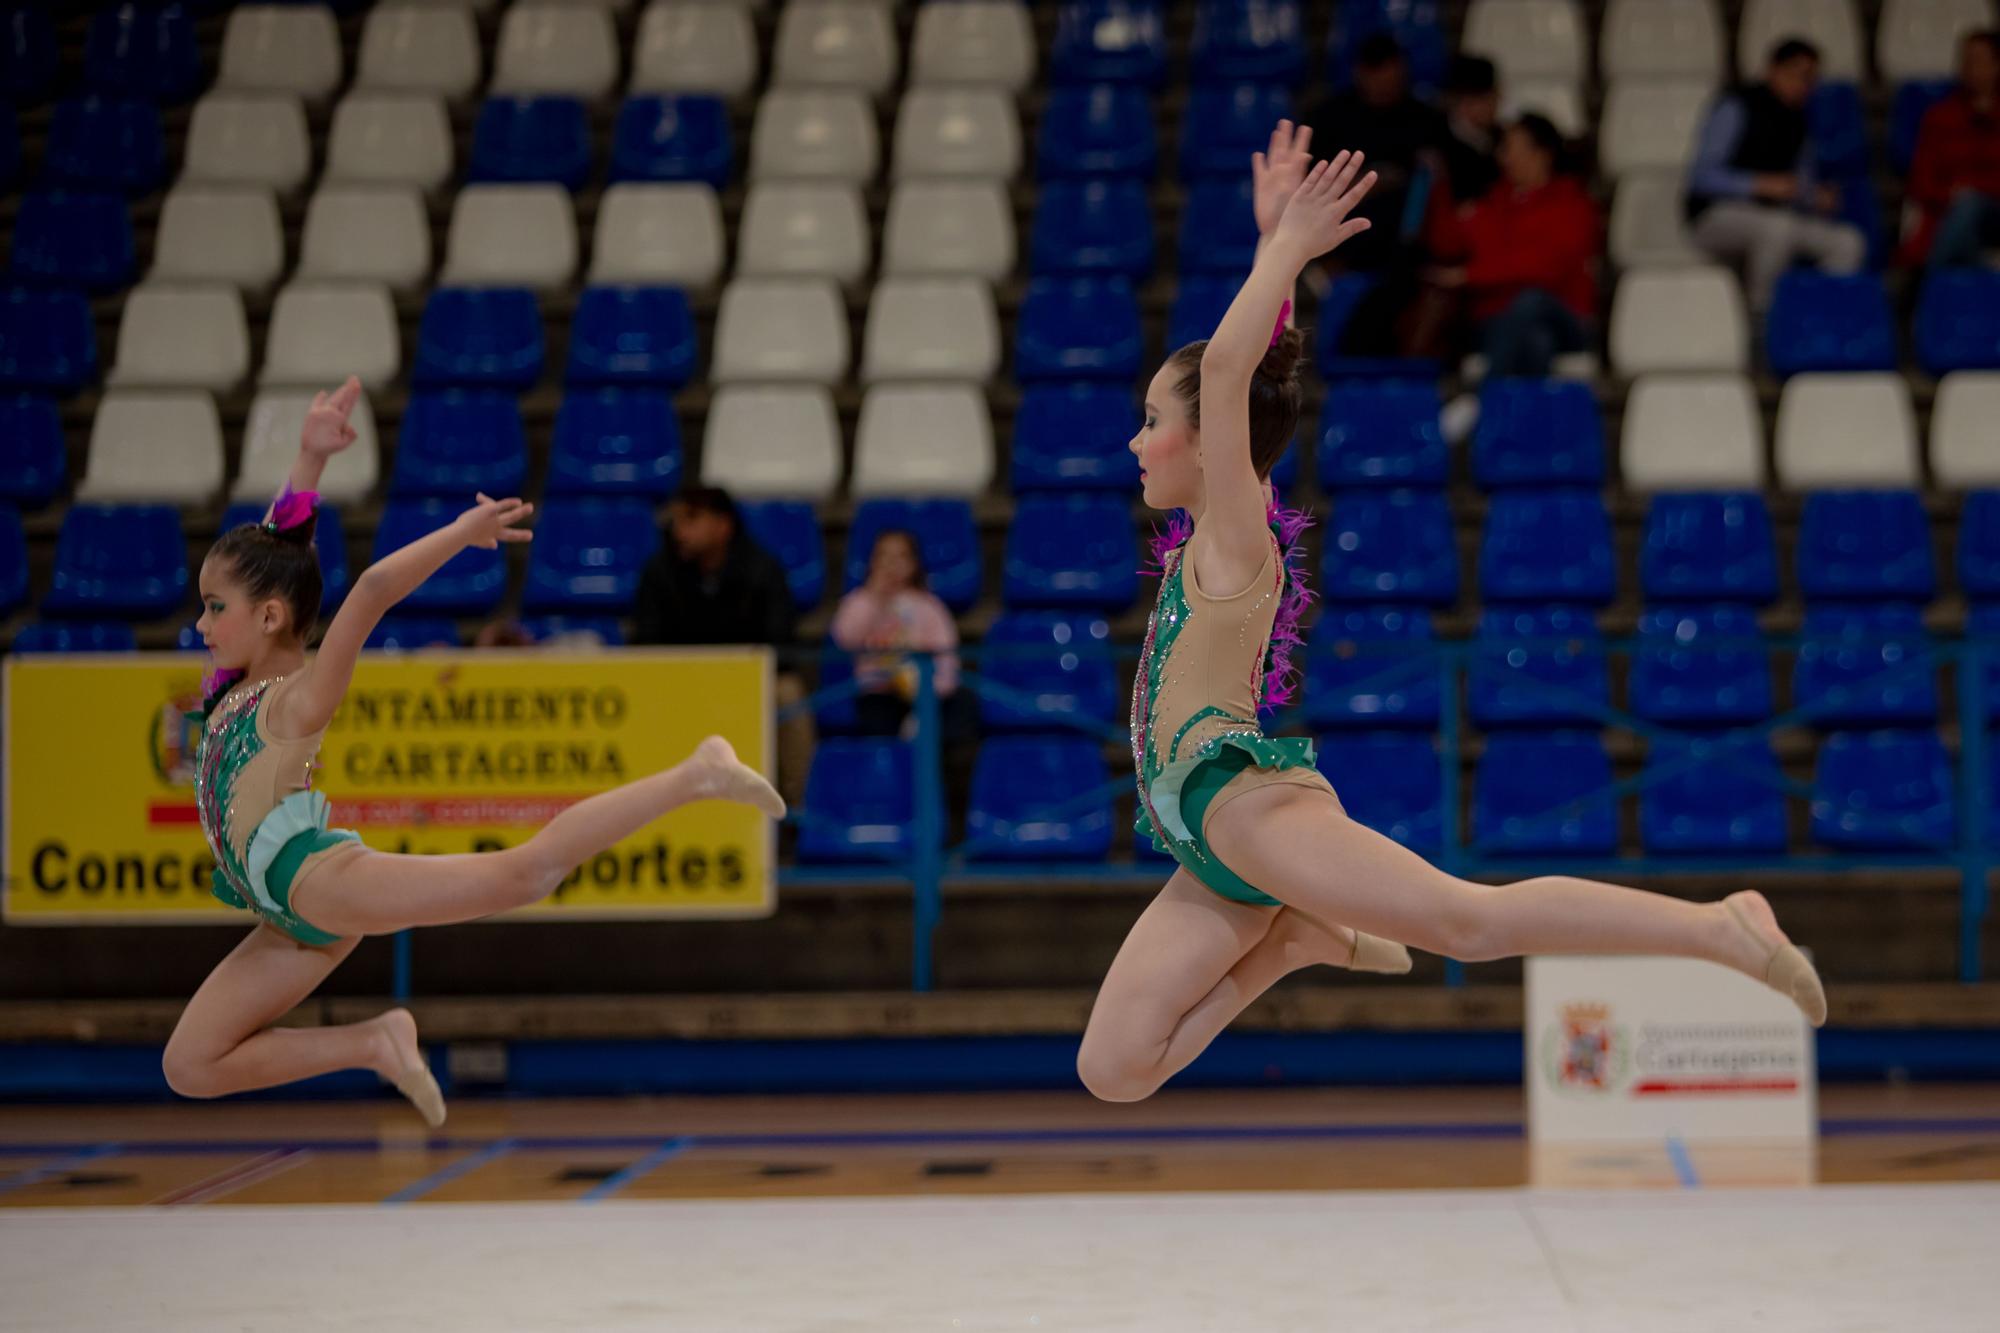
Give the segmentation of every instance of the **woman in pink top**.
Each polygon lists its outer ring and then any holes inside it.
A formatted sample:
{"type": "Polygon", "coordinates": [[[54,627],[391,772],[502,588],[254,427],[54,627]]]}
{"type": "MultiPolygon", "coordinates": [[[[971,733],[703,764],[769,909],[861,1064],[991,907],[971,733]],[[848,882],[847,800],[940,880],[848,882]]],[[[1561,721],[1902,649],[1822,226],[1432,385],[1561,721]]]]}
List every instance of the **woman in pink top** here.
{"type": "Polygon", "coordinates": [[[872,550],[867,579],[842,599],[830,631],[837,647],[856,654],[855,673],[861,691],[856,704],[863,732],[891,736],[902,730],[916,696],[918,672],[908,653],[935,652],[935,687],[947,714],[947,731],[957,732],[964,719],[956,695],[958,685],[957,628],[951,612],[930,589],[917,539],[907,531],[891,530],[880,533],[872,550]]]}

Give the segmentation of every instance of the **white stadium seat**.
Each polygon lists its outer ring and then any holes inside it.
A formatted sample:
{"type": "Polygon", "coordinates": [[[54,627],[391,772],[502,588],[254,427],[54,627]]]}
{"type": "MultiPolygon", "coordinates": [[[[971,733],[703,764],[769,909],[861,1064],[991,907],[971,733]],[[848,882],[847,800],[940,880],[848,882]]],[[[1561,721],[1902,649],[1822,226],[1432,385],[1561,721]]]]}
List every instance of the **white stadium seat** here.
{"type": "Polygon", "coordinates": [[[207,392],[113,389],[101,399],[92,425],[85,474],[77,489],[77,500],[89,503],[163,503],[189,506],[209,504],[223,490],[225,456],[220,421],[213,399],[207,392]]]}
{"type": "Polygon", "coordinates": [[[1820,77],[1827,81],[1858,82],[1863,76],[1860,20],[1852,0],[1746,0],[1738,30],[1737,67],[1742,78],[1752,82],[1762,77],[1773,49],[1782,41],[1795,37],[1810,41],[1821,52],[1820,77]]]}
{"type": "Polygon", "coordinates": [[[1877,64],[1884,79],[1892,83],[1947,78],[1956,73],[1959,39],[1967,32],[1996,27],[1994,0],[1885,0],[1877,30],[1877,64]]]}
{"type": "Polygon", "coordinates": [[[825,278],[739,278],[723,290],[716,320],[710,378],[717,384],[743,381],[794,382],[833,385],[845,378],[850,361],[849,324],[846,305],[836,284],[825,278]]]}
{"type": "Polygon", "coordinates": [[[1739,373],[1697,375],[1651,375],[1636,381],[1627,398],[1620,452],[1624,485],[1635,493],[1665,490],[1760,490],[1767,484],[1761,413],[1751,382],[1739,373]]]}
{"type": "Polygon", "coordinates": [[[153,266],[148,276],[157,280],[195,282],[221,281],[251,292],[266,292],[277,280],[286,264],[282,219],[272,192],[262,187],[183,184],[172,189],[165,197],[156,233],[153,266]]]}
{"type": "Polygon", "coordinates": [[[1700,129],[1714,95],[1712,88],[1697,81],[1627,80],[1613,85],[1605,98],[1598,156],[1605,175],[1616,178],[1635,171],[1679,171],[1692,161],[1700,129]]]}
{"type": "MultiPolygon", "coordinates": [[[[252,403],[245,428],[241,470],[229,497],[238,501],[268,501],[284,483],[297,456],[300,436],[315,392],[334,380],[325,380],[312,388],[267,389],[258,393],[252,403]]],[[[356,433],[355,441],[329,461],[319,487],[322,498],[331,503],[343,505],[365,501],[374,489],[380,474],[380,448],[371,404],[364,393],[348,422],[356,433]]]]}
{"type": "Polygon", "coordinates": [[[242,299],[237,287],[220,284],[186,286],[149,282],[133,288],[126,296],[120,318],[116,357],[108,381],[114,385],[150,388],[197,388],[221,393],[244,383],[250,371],[249,332],[242,299]]]}
{"type": "Polygon", "coordinates": [[[1714,88],[1726,66],[1721,22],[1714,0],[1612,0],[1604,19],[1600,48],[1600,71],[1607,85],[1634,78],[1661,78],[1694,81],[1714,88]]]}
{"type": "Polygon", "coordinates": [[[830,497],[840,485],[842,451],[839,425],[830,391],[821,386],[786,385],[721,386],[709,408],[703,444],[701,473],[703,484],[725,488],[738,498],[789,497],[819,499],[830,497]]]}
{"type": "Polygon", "coordinates": [[[775,82],[781,86],[812,86],[856,89],[878,97],[889,89],[898,71],[897,39],[886,9],[870,0],[816,0],[812,3],[787,4],[780,11],[774,49],[775,82]]]}
{"type": "Polygon", "coordinates": [[[867,390],[858,423],[852,493],[856,496],[975,496],[987,490],[994,476],[994,453],[990,406],[979,388],[963,385],[878,385],[867,390]]]}
{"type": "Polygon", "coordinates": [[[1030,7],[1021,0],[959,0],[946,4],[923,4],[917,10],[911,48],[912,83],[916,86],[949,85],[992,86],[1017,94],[1033,79],[1036,62],[1036,44],[1030,7]]]}
{"type": "Polygon", "coordinates": [[[1689,235],[1684,209],[1684,178],[1681,172],[1634,172],[1619,178],[1614,194],[1609,225],[1609,256],[1620,267],[1697,265],[1705,261],[1689,235]]]}
{"type": "Polygon", "coordinates": [[[401,4],[377,6],[369,15],[363,31],[358,60],[356,88],[404,92],[434,93],[452,99],[467,97],[479,87],[483,70],[478,27],[471,11],[453,7],[401,4]]]}
{"type": "Polygon", "coordinates": [[[2000,421],[2000,372],[1959,371],[1947,375],[1938,383],[1931,419],[1930,450],[1933,473],[1941,486],[1965,489],[2000,489],[2000,448],[1995,448],[1995,423],[2000,421]]]}
{"type": "Polygon", "coordinates": [[[1497,65],[1503,92],[1510,82],[1527,78],[1560,79],[1580,86],[1586,75],[1586,26],[1576,0],[1472,0],[1466,19],[1462,49],[1489,57],[1497,65]]]}
{"type": "Polygon", "coordinates": [[[342,100],[334,112],[324,180],[411,186],[430,193],[440,190],[452,176],[455,158],[453,131],[444,101],[436,96],[355,93],[342,100]]]}
{"type": "Polygon", "coordinates": [[[676,0],[658,0],[644,11],[639,24],[631,83],[633,93],[706,93],[730,98],[743,96],[754,87],[759,68],[758,41],[750,11],[739,5],[720,3],[681,3],[676,0]]]}
{"type": "Polygon", "coordinates": [[[996,282],[1011,273],[1016,263],[1016,239],[1013,209],[1004,187],[996,181],[916,180],[897,183],[891,195],[884,227],[884,271],[892,275],[969,275],[996,282]]]}
{"type": "Polygon", "coordinates": [[[994,88],[917,88],[906,93],[900,101],[895,125],[894,174],[897,180],[931,177],[965,177],[1008,181],[1020,173],[1022,161],[1020,114],[1010,96],[994,88]]]}
{"type": "Polygon", "coordinates": [[[304,109],[296,97],[215,91],[201,98],[193,109],[187,135],[185,164],[179,181],[189,182],[258,185],[285,193],[296,189],[306,180],[311,164],[311,145],[304,109]]]}
{"type": "Polygon", "coordinates": [[[828,182],[768,182],[753,184],[747,192],[738,237],[738,270],[745,275],[826,276],[844,284],[857,282],[867,271],[871,249],[870,227],[859,191],[855,186],[828,182]]]}
{"type": "Polygon", "coordinates": [[[713,187],[700,182],[652,184],[624,183],[606,190],[599,201],[590,280],[600,284],[659,284],[701,289],[714,285],[723,270],[725,247],[724,225],[719,201],[713,187]]]}
{"type": "Polygon", "coordinates": [[[395,310],[387,289],[375,284],[294,282],[279,290],[273,306],[260,381],[267,385],[330,385],[353,373],[371,390],[391,384],[400,370],[400,336],[395,310]]]}
{"type": "Polygon", "coordinates": [[[391,186],[327,184],[316,192],[307,206],[298,276],[317,279],[379,282],[400,293],[420,288],[429,274],[432,259],[430,221],[421,193],[413,186],[391,186]]]}
{"type": "Polygon", "coordinates": [[[250,4],[232,8],[225,27],[217,86],[224,89],[289,94],[313,101],[325,99],[339,87],[344,72],[339,30],[331,9],[324,5],[250,4]]]}
{"type": "Polygon", "coordinates": [[[1907,381],[1893,372],[1852,374],[1800,374],[1787,381],[1781,395],[1776,428],[1775,467],[1780,485],[1797,490],[1865,488],[1915,488],[1921,484],[1917,427],[1907,381]]]}
{"type": "Polygon", "coordinates": [[[1502,103],[1502,118],[1510,120],[1526,113],[1535,113],[1547,118],[1566,139],[1581,138],[1590,128],[1579,85],[1562,79],[1524,79],[1507,85],[1502,103]]]}
{"type": "Polygon", "coordinates": [[[1749,323],[1741,286],[1732,272],[1719,266],[1702,265],[1692,267],[1631,270],[1621,277],[1613,297],[1609,341],[1612,365],[1620,375],[1631,376],[1667,371],[1736,371],[1748,368],[1749,323]]]}
{"type": "Polygon", "coordinates": [[[503,16],[495,58],[491,93],[509,95],[566,95],[589,99],[605,97],[615,87],[620,70],[616,31],[610,14],[596,7],[528,0],[512,5],[503,16]]]}
{"type": "Polygon", "coordinates": [[[880,161],[876,115],[867,98],[858,92],[820,89],[777,88],[765,94],[758,106],[751,135],[750,176],[752,180],[813,179],[865,183],[875,176],[880,161]]]}
{"type": "Polygon", "coordinates": [[[511,286],[546,291],[562,288],[570,282],[578,268],[578,241],[572,202],[566,189],[554,184],[467,185],[455,199],[447,239],[447,253],[442,281],[445,285],[480,287],[511,286]]]}
{"type": "Polygon", "coordinates": [[[874,287],[864,333],[862,379],[869,384],[898,380],[942,380],[983,383],[997,375],[1000,362],[1000,328],[991,288],[978,278],[885,278],[874,287]]]}

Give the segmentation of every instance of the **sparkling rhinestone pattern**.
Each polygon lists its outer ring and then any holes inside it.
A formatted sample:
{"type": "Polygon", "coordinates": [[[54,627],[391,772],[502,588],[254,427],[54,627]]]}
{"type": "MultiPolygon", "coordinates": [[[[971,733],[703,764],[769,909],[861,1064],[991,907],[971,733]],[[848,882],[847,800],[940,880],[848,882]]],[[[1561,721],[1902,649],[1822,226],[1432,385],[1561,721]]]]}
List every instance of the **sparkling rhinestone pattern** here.
{"type": "Polygon", "coordinates": [[[232,833],[235,786],[244,766],[265,748],[257,729],[257,712],[269,689],[284,677],[276,677],[237,690],[218,703],[206,719],[196,763],[196,802],[201,826],[211,852],[227,883],[249,901],[248,875],[232,833]]]}

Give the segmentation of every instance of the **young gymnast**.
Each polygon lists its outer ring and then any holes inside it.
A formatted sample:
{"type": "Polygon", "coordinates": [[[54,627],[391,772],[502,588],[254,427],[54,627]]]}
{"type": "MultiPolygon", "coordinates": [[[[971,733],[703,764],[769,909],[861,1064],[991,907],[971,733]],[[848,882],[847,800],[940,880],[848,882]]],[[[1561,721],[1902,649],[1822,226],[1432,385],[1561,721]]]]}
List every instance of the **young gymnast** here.
{"type": "Polygon", "coordinates": [[[1265,738],[1257,722],[1258,705],[1282,695],[1304,595],[1286,545],[1301,521],[1272,505],[1267,477],[1297,426],[1301,334],[1286,323],[1293,286],[1305,266],[1369,225],[1348,215],[1374,182],[1355,153],[1310,168],[1309,132],[1283,121],[1254,165],[1261,242],[1254,268],[1210,341],[1179,349],[1151,379],[1135,451],[1148,506],[1186,513],[1168,532],[1160,591],[1135,682],[1131,723],[1141,811],[1138,827],[1181,866],[1135,925],[1105,977],[1079,1050],[1079,1076],[1092,1093],[1109,1101],[1143,1100],[1186,1065],[1247,1005],[1288,972],[1317,963],[1381,972],[1407,971],[1408,954],[1391,940],[1467,962],[1536,953],[1667,954],[1705,959],[1740,971],[1791,997],[1816,1026],[1826,1018],[1821,982],[1755,891],[1707,905],[1560,875],[1489,887],[1447,875],[1397,843],[1348,819],[1331,786],[1315,769],[1309,740],[1265,738]]]}
{"type": "Polygon", "coordinates": [[[255,912],[261,923],[209,976],[189,1003],[163,1053],[166,1080],[181,1095],[205,1098],[279,1085],[342,1069],[369,1069],[396,1086],[434,1127],[446,1116],[440,1090],[426,1067],[412,1016],[400,1007],[358,1024],[285,1029],[272,1025],[314,991],[364,936],[473,920],[533,903],[553,891],[572,868],[678,806],[705,799],[749,803],[775,818],[785,812],[781,797],[719,737],[708,737],[682,764],[569,806],[521,845],[490,853],[436,856],[393,855],[370,850],[350,831],[327,828],[328,799],[309,785],[322,736],[347,690],[364,641],[383,616],[462,549],[530,541],[528,503],[484,497],[455,521],[378,561],[357,579],[314,655],[305,652],[323,594],[314,536],[317,483],[328,460],[355,439],[347,420],[362,391],[358,379],[314,400],[288,484],[262,521],[225,532],[203,562],[199,583],[203,609],[198,626],[216,666],[206,682],[196,784],[201,825],[218,866],[212,890],[223,901],[255,912]]]}

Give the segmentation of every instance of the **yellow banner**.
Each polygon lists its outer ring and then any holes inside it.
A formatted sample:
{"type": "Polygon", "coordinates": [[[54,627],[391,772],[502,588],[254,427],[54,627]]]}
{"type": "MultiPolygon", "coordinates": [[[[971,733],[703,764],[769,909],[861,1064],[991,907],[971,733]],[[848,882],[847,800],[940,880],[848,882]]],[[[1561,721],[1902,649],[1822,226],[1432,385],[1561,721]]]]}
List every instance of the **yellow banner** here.
{"type": "MultiPolygon", "coordinates": [[[[755,767],[772,774],[771,659],[767,652],[731,649],[552,654],[530,649],[366,657],[326,736],[314,785],[332,800],[332,826],[353,829],[378,851],[426,854],[477,852],[518,844],[571,802],[680,762],[705,735],[721,734],[755,767]]],[[[208,893],[213,864],[196,817],[192,780],[198,730],[183,715],[196,706],[204,660],[196,654],[8,658],[4,664],[4,917],[16,925],[251,921],[208,893]]],[[[676,810],[578,868],[550,899],[506,918],[612,919],[759,916],[774,911],[775,831],[769,819],[748,807],[706,801],[676,810]]]]}

